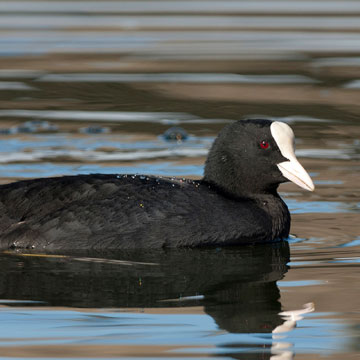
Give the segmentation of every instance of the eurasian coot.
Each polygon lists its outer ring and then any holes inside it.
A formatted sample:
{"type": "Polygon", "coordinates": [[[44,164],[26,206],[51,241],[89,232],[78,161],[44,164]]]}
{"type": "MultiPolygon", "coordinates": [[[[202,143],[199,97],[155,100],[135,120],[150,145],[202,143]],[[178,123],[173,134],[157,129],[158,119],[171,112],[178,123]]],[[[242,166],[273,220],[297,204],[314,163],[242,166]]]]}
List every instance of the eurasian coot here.
{"type": "Polygon", "coordinates": [[[311,191],[315,188],[309,176],[297,160],[294,153],[294,136],[290,127],[284,123],[262,119],[237,121],[228,125],[220,132],[213,145],[206,160],[204,176],[202,180],[175,179],[136,175],[115,175],[94,174],[40,179],[21,181],[0,186],[0,248],[24,248],[41,250],[102,249],[219,246],[271,242],[288,238],[290,219],[288,208],[276,191],[280,183],[290,180],[301,187],[311,191]]]}

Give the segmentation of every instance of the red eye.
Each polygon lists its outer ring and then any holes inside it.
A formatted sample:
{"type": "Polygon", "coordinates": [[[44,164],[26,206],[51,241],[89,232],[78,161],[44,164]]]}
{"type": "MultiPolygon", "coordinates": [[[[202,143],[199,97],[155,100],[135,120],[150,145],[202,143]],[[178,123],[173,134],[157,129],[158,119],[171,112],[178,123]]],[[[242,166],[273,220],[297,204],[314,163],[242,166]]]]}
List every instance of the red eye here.
{"type": "Polygon", "coordinates": [[[260,142],[260,147],[263,149],[265,149],[269,148],[269,143],[268,142],[263,140],[263,141],[260,142]]]}

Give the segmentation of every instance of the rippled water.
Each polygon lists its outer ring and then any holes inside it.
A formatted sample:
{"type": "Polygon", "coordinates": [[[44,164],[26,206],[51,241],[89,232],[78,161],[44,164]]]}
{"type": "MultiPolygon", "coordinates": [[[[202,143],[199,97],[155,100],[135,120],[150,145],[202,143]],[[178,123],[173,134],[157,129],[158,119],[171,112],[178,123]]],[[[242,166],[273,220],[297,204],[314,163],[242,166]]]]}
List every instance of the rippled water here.
{"type": "Polygon", "coordinates": [[[282,244],[223,249],[146,252],[33,254],[5,252],[0,257],[0,358],[204,358],[210,356],[219,359],[316,359],[322,356],[332,359],[356,359],[360,357],[360,195],[359,191],[360,151],[360,1],[169,1],[0,1],[0,182],[5,183],[20,179],[84,173],[135,173],[198,178],[202,175],[204,159],[215,136],[226,123],[242,118],[264,116],[289,123],[297,135],[297,155],[314,180],[317,189],[311,194],[291,184],[281,184],[280,191],[292,213],[291,238],[282,244]]]}

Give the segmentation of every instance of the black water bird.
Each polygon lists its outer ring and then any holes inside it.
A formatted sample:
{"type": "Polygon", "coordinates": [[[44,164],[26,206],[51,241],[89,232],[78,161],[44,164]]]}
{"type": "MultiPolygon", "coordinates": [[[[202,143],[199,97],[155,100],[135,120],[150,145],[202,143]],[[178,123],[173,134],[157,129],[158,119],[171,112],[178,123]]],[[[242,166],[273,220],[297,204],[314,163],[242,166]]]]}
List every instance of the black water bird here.
{"type": "Polygon", "coordinates": [[[81,249],[102,249],[221,246],[280,241],[288,237],[290,225],[290,215],[286,205],[277,193],[278,184],[289,180],[310,191],[314,189],[312,180],[297,160],[294,153],[294,135],[288,124],[259,119],[238,121],[228,125],[219,133],[208,155],[205,166],[204,177],[200,180],[194,180],[135,175],[113,175],[97,174],[26,180],[0,186],[0,248],[23,248],[43,251],[81,249]]]}

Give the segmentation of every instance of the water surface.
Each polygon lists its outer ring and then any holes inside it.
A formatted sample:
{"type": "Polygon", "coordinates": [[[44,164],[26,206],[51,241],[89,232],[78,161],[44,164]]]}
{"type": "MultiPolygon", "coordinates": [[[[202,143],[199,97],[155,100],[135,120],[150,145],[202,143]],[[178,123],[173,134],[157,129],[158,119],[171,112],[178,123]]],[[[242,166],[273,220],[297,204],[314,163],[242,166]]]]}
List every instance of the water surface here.
{"type": "Polygon", "coordinates": [[[291,238],[280,244],[221,249],[144,252],[43,254],[11,252],[0,255],[0,356],[4,358],[159,358],[274,359],[358,359],[360,350],[360,232],[359,228],[360,114],[360,7],[358,1],[205,1],[0,1],[0,182],[4,183],[29,178],[92,173],[131,173],[198,178],[202,176],[204,160],[214,138],[225,124],[243,118],[265,117],[290,123],[297,137],[297,155],[314,180],[317,189],[311,194],[291,184],[281,184],[280,191],[292,214],[291,238]]]}

